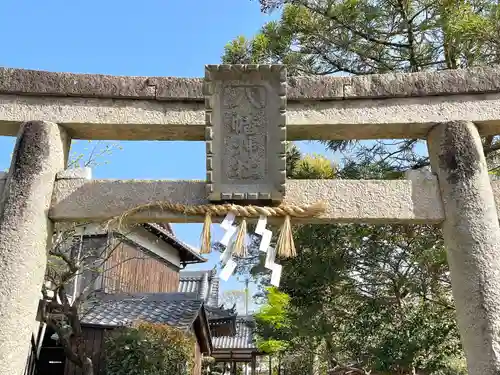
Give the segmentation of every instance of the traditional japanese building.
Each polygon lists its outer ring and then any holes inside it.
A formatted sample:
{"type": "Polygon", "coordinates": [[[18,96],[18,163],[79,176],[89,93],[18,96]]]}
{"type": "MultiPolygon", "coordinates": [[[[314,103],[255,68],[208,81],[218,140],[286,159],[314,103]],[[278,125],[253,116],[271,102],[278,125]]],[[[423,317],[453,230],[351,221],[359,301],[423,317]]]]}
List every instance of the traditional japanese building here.
{"type": "MultiPolygon", "coordinates": [[[[188,265],[207,261],[197,251],[177,238],[169,225],[145,224],[125,232],[119,231],[108,232],[99,227],[89,226],[80,231],[73,240],[73,245],[68,250],[68,256],[74,259],[81,257],[101,259],[102,269],[98,271],[90,268],[78,275],[68,289],[71,298],[75,298],[85,289],[90,287],[96,296],[92,298],[92,308],[80,318],[87,353],[92,357],[95,373],[101,370],[103,345],[106,332],[135,320],[143,320],[151,322],[167,324],[194,332],[197,340],[194,375],[201,374],[201,354],[210,355],[212,350],[212,342],[204,301],[189,293],[178,293],[180,271],[188,265]]],[[[38,375],[81,375],[80,369],[76,367],[61,354],[62,348],[58,343],[58,338],[46,325],[42,324],[35,344],[38,361],[38,375]]]]}
{"type": "Polygon", "coordinates": [[[219,280],[214,269],[204,271],[182,271],[180,274],[179,291],[184,292],[195,293],[198,297],[206,302],[206,309],[208,313],[210,327],[212,335],[213,345],[212,357],[218,362],[231,369],[234,369],[237,363],[252,363],[252,368],[255,368],[256,357],[260,354],[257,349],[254,342],[253,337],[254,319],[250,316],[238,316],[234,306],[228,308],[220,304],[219,299],[219,280]]]}
{"type": "MultiPolygon", "coordinates": [[[[87,314],[81,319],[88,345],[93,348],[95,367],[96,372],[100,370],[103,362],[102,351],[103,340],[107,331],[132,323],[138,320],[154,323],[166,324],[194,334],[196,341],[194,351],[195,355],[194,366],[192,374],[197,375],[201,374],[202,354],[210,355],[212,351],[212,342],[208,320],[203,301],[197,298],[194,294],[186,293],[138,293],[134,294],[106,294],[101,296],[94,306],[90,306],[87,314]]],[[[66,368],[66,374],[78,374],[78,369],[70,363],[66,368]]]]}
{"type": "MultiPolygon", "coordinates": [[[[187,266],[207,261],[197,251],[177,238],[169,225],[145,224],[127,233],[117,232],[109,233],[97,228],[89,228],[76,239],[80,253],[106,256],[104,271],[100,274],[85,272],[75,281],[71,293],[75,296],[91,282],[96,294],[91,307],[81,320],[87,351],[91,354],[96,375],[102,370],[104,337],[108,331],[138,320],[167,324],[193,333],[196,338],[194,375],[201,375],[202,356],[212,356],[218,363],[212,365],[235,369],[237,362],[254,363],[257,351],[253,342],[252,317],[238,317],[234,306],[223,306],[219,300],[219,280],[215,270],[195,271],[182,270],[187,266]],[[107,254],[106,248],[114,249],[112,253],[107,254]]],[[[39,370],[37,375],[80,375],[81,371],[61,355],[61,347],[57,345],[57,337],[45,327],[39,345],[39,370]]],[[[79,256],[72,252],[71,256],[79,256]]]]}

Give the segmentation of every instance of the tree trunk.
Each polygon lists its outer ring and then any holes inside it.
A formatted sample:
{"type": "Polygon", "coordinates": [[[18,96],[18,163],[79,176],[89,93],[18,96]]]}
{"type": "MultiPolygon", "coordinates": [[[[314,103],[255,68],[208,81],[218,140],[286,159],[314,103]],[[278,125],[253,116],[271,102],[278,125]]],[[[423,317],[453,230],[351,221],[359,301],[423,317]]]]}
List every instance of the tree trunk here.
{"type": "Polygon", "coordinates": [[[312,365],[312,370],[313,375],[319,375],[320,373],[320,357],[317,352],[317,348],[313,356],[312,365]]]}
{"type": "Polygon", "coordinates": [[[335,361],[336,354],[332,343],[330,338],[328,336],[326,339],[325,337],[325,342],[326,358],[328,371],[330,371],[335,368],[336,368],[338,364],[336,360],[335,361]]]}

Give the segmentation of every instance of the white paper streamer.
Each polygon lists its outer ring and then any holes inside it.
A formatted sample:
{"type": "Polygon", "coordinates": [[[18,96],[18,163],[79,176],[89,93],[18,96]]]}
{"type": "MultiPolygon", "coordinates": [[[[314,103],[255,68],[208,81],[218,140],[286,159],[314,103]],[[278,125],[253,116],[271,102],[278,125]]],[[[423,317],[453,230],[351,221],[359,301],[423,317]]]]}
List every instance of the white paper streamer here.
{"type": "Polygon", "coordinates": [[[222,252],[220,256],[220,260],[223,265],[225,265],[231,257],[233,251],[233,247],[231,243],[230,245],[226,247],[226,249],[222,252]]]}
{"type": "Polygon", "coordinates": [[[225,217],[223,221],[221,222],[220,226],[226,231],[230,229],[232,225],[236,218],[234,213],[230,212],[225,216],[225,217]]]}
{"type": "Polygon", "coordinates": [[[276,255],[276,249],[270,246],[268,249],[265,262],[265,268],[272,270],[273,270],[273,267],[276,255]]]}
{"type": "MultiPolygon", "coordinates": [[[[265,266],[267,269],[271,270],[271,286],[279,287],[282,271],[282,265],[275,263],[276,255],[276,249],[270,246],[273,233],[271,230],[266,229],[267,223],[267,216],[260,216],[254,232],[262,237],[259,246],[259,250],[266,253],[265,266]]],[[[219,277],[224,281],[228,281],[228,280],[234,272],[237,266],[236,261],[231,258],[234,248],[234,236],[237,230],[237,226],[232,226],[236,218],[234,213],[228,213],[220,225],[225,232],[222,238],[219,242],[226,247],[220,256],[220,261],[224,266],[220,273],[219,277]]]]}
{"type": "Polygon", "coordinates": [[[262,235],[262,237],[259,248],[260,251],[267,252],[268,249],[270,245],[272,236],[272,231],[265,229],[264,228],[262,235]]]}
{"type": "Polygon", "coordinates": [[[238,228],[234,226],[230,226],[226,231],[222,239],[219,242],[223,245],[227,247],[231,239],[235,233],[237,229],[238,228]]]}
{"type": "Polygon", "coordinates": [[[262,236],[267,224],[267,217],[265,216],[260,216],[255,229],[255,233],[260,235],[262,236]]]}
{"type": "Polygon", "coordinates": [[[270,246],[272,235],[272,231],[266,229],[267,221],[267,217],[265,216],[260,216],[258,222],[256,226],[255,233],[261,236],[262,236],[259,247],[259,250],[263,252],[267,252],[268,247],[270,246]]]}
{"type": "Polygon", "coordinates": [[[229,278],[233,273],[237,265],[235,261],[231,259],[229,259],[227,263],[221,271],[219,277],[224,281],[228,281],[229,278]]]}
{"type": "Polygon", "coordinates": [[[278,287],[279,287],[282,270],[282,266],[279,264],[274,263],[272,269],[271,280],[270,282],[273,286],[278,287]]]}

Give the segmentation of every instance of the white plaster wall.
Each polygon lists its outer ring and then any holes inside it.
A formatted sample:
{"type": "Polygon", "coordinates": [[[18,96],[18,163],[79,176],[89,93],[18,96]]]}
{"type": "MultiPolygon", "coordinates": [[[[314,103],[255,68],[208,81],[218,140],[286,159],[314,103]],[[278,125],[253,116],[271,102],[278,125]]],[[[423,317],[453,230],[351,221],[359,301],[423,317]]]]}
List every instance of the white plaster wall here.
{"type": "MultiPolygon", "coordinates": [[[[121,233],[130,240],[147,249],[154,254],[180,268],[180,257],[178,251],[170,245],[145,229],[141,227],[137,227],[130,231],[122,230],[121,233]]],[[[93,234],[95,235],[100,234],[104,234],[107,232],[98,224],[94,223],[85,226],[84,233],[88,235],[93,234]]]]}
{"type": "Polygon", "coordinates": [[[130,233],[126,233],[126,237],[132,241],[142,246],[158,256],[168,261],[177,267],[181,267],[180,258],[178,251],[169,244],[159,238],[153,234],[142,228],[138,228],[130,233]]]}

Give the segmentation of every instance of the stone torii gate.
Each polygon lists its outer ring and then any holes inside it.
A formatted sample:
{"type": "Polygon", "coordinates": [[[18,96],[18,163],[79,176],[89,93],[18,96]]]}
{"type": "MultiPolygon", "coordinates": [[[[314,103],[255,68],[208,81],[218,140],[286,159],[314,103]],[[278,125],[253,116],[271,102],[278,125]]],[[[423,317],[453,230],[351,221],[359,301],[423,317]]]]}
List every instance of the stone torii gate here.
{"type": "MultiPolygon", "coordinates": [[[[99,75],[83,75],[0,68],[0,135],[18,136],[10,170],[0,181],[0,375],[21,375],[24,368],[31,329],[35,318],[54,222],[102,221],[141,204],[158,201],[198,204],[229,199],[244,202],[282,202],[300,205],[321,201],[326,202],[326,210],[316,218],[296,220],[318,223],[356,222],[361,223],[440,223],[443,227],[451,273],[458,323],[471,375],[495,375],[500,373],[500,232],[495,197],[500,194],[500,184],[489,180],[480,137],[500,133],[500,68],[491,68],[408,74],[394,74],[353,77],[287,78],[283,66],[207,66],[205,80],[161,77],[118,77],[99,75]],[[406,180],[387,181],[325,180],[284,180],[284,140],[346,139],[371,139],[418,138],[427,139],[433,174],[410,172],[406,180]],[[134,140],[207,140],[207,181],[140,181],[92,180],[77,171],[64,171],[71,139],[134,140]]],[[[129,218],[136,222],[203,222],[203,216],[187,216],[160,210],[146,210],[129,218]]]]}

